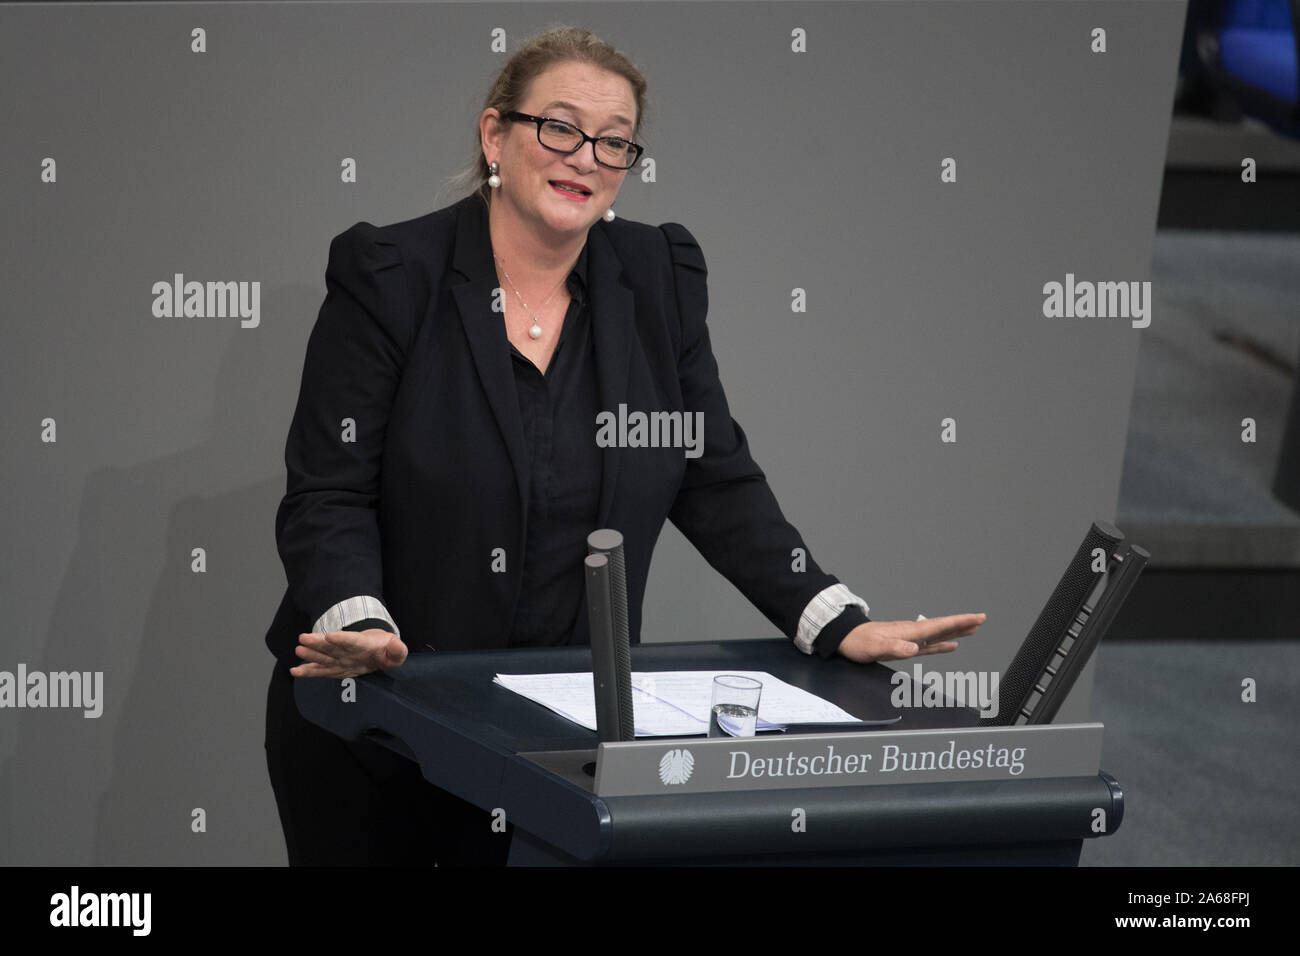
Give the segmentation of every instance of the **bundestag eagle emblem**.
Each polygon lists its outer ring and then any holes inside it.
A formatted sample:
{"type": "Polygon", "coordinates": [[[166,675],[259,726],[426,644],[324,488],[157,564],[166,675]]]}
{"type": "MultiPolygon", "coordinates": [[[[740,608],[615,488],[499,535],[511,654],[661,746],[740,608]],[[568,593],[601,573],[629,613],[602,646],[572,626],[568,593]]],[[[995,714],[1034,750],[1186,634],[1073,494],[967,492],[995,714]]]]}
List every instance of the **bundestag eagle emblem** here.
{"type": "Polygon", "coordinates": [[[678,785],[686,783],[692,774],[694,763],[694,758],[690,751],[685,749],[674,749],[667,752],[662,758],[659,764],[659,775],[664,785],[678,785]]]}

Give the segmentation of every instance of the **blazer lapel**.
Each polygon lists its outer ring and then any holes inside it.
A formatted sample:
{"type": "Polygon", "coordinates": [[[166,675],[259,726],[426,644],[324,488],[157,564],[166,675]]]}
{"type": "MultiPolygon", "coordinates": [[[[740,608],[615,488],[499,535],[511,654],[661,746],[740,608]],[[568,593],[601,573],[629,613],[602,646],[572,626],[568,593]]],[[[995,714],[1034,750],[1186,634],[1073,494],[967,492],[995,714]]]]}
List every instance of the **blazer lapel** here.
{"type": "Polygon", "coordinates": [[[457,219],[453,268],[467,280],[452,287],[462,324],[479,377],[507,449],[515,474],[521,514],[527,514],[530,466],[520,416],[508,341],[500,313],[492,313],[492,302],[498,282],[492,257],[486,209],[475,194],[461,201],[457,219]]]}

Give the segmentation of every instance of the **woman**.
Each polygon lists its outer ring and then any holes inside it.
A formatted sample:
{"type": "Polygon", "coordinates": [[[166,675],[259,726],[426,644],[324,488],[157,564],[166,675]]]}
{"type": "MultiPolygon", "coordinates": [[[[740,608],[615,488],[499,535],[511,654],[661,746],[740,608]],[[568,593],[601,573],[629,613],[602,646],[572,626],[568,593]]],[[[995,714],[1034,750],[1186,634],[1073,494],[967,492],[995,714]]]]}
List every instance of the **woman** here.
{"type": "Polygon", "coordinates": [[[636,641],[651,552],[666,517],[803,652],[867,662],[949,652],[984,619],[969,613],[921,621],[870,622],[864,602],[808,558],[801,567],[791,557],[806,545],[783,515],[728,408],[708,339],[705,259],[690,233],[677,223],[657,227],[616,220],[611,204],[642,150],[637,141],[645,106],[645,79],[622,55],[584,30],[560,29],[536,38],[514,54],[491,91],[479,120],[478,191],[446,209],[381,229],[362,222],[333,240],[327,274],[329,293],[313,331],[286,455],[290,481],[277,516],[277,542],[290,585],[266,640],[278,660],[268,699],[267,759],[292,862],[503,862],[508,848],[484,813],[425,783],[413,765],[367,742],[347,743],[302,720],[293,704],[292,678],[341,678],[401,666],[409,652],[588,643],[581,568],[590,530],[612,526],[624,534],[631,635],[636,641]],[[603,447],[596,439],[596,415],[620,410],[677,412],[703,422],[700,447],[603,447]]]}

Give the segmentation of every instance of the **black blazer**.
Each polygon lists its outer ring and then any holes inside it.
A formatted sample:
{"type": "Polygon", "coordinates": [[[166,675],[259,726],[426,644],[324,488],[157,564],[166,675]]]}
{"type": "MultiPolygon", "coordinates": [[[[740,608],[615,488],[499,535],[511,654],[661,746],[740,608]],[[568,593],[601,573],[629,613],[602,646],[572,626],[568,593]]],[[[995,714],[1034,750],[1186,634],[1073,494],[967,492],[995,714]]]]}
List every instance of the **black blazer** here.
{"type": "MultiPolygon", "coordinates": [[[[332,240],[326,274],[327,295],[309,339],[299,396],[286,444],[287,488],[276,515],[276,539],[289,584],[265,641],[286,665],[302,663],[292,650],[321,614],[346,598],[368,594],[384,602],[410,651],[506,648],[521,582],[528,500],[528,462],[504,322],[490,306],[498,282],[491,254],[486,207],[476,194],[446,208],[383,228],[361,221],[332,240]],[[496,548],[506,551],[506,572],[491,569],[496,548]],[[344,440],[345,419],[354,421],[354,440],[344,440]]],[[[690,232],[675,222],[656,227],[623,219],[596,222],[587,235],[588,280],[600,405],[603,410],[704,412],[703,456],[688,459],[681,448],[604,448],[598,524],[624,534],[630,639],[639,641],[642,602],[655,542],[666,518],[786,636],[794,639],[801,614],[814,595],[837,581],[808,558],[805,570],[792,570],[795,547],[809,550],[782,513],[728,406],[708,337],[706,260],[690,232]]],[[[581,612],[572,643],[589,643],[586,615],[581,612]]]]}

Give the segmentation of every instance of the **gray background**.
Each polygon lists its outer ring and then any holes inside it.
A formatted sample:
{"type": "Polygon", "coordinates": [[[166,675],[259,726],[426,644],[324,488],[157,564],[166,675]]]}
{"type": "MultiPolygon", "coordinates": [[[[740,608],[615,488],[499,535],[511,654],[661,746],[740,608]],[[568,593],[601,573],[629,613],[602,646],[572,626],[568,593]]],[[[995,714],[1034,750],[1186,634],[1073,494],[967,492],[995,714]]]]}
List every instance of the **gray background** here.
{"type": "MultiPolygon", "coordinates": [[[[261,640],[285,586],[272,531],[284,481],[283,450],[309,333],[322,299],[328,240],[360,219],[382,224],[416,216],[460,198],[438,188],[466,157],[483,94],[505,59],[487,46],[494,26],[517,41],[555,22],[585,25],[630,55],[649,80],[653,113],[642,138],[658,167],[654,184],[628,176],[615,207],[625,219],[684,223],[701,243],[710,268],[710,329],[730,404],[783,507],[823,565],[869,601],[876,620],[985,610],[989,622],[955,654],[926,664],[1003,671],[1093,518],[1114,519],[1139,336],[1125,319],[1047,320],[1040,315],[1044,281],[1148,279],[1184,2],[231,5],[0,8],[0,176],[4,213],[0,447],[6,480],[0,669],[105,671],[105,715],[92,721],[71,710],[0,710],[0,862],[11,864],[280,864],[286,858],[262,751],[265,692],[273,661],[261,640]],[[242,330],[237,319],[154,319],[150,286],[176,272],[198,280],[261,280],[261,327],[242,330]],[[1089,53],[1089,29],[1107,27],[1109,53],[1089,53]],[[207,28],[208,53],[189,53],[189,29],[207,28]],[[58,184],[38,181],[42,157],[58,159],[58,184]],[[939,161],[957,157],[958,183],[939,183],[939,161]],[[358,159],[359,183],[339,182],[341,158],[358,159]],[[940,443],[939,421],[957,417],[958,443],[940,443]],[[809,53],[789,52],[791,28],[807,29],[809,53]],[[790,313],[790,289],[807,289],[809,312],[790,313]],[[57,445],[38,438],[46,416],[58,421],[57,445]],[[207,810],[207,833],[190,832],[192,808],[207,810]],[[194,547],[207,550],[207,573],[190,572],[194,547]]],[[[775,630],[668,525],[651,571],[642,632],[646,641],[773,637],[775,630]]],[[[1087,720],[1091,667],[1059,719],[1087,720]]]]}

